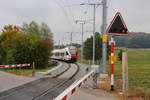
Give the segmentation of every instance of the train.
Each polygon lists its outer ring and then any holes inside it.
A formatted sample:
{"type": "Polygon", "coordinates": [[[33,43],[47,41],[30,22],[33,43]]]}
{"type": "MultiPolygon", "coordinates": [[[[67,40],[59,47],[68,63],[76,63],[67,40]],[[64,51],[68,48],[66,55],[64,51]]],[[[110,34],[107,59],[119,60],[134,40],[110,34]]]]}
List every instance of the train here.
{"type": "Polygon", "coordinates": [[[62,49],[56,49],[52,51],[52,54],[51,59],[60,60],[68,62],[72,62],[72,63],[77,61],[77,54],[78,52],[76,47],[72,46],[68,47],[66,47],[62,49]]]}

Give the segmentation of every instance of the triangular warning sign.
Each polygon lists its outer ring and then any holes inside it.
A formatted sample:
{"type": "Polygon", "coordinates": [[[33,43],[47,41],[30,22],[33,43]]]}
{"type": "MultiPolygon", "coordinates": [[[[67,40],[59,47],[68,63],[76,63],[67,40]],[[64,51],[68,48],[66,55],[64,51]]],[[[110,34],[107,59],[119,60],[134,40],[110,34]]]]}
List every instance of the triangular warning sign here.
{"type": "Polygon", "coordinates": [[[129,32],[124,21],[122,16],[121,16],[120,12],[117,12],[111,23],[108,28],[106,32],[109,34],[107,35],[118,36],[128,36],[129,34],[129,32]]]}

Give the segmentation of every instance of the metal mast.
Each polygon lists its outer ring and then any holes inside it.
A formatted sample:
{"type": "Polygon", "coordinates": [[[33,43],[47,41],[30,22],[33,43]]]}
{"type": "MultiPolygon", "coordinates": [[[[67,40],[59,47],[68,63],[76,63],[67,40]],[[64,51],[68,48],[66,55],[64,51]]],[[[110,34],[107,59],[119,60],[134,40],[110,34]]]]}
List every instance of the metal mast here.
{"type": "Polygon", "coordinates": [[[95,5],[97,4],[94,4],[93,7],[93,66],[95,63],[95,8],[96,10],[95,5]]]}
{"type": "Polygon", "coordinates": [[[79,5],[89,5],[93,6],[93,66],[95,63],[95,12],[96,6],[98,6],[102,4],[103,3],[83,3],[79,5]]]}
{"type": "Polygon", "coordinates": [[[81,61],[80,59],[81,63],[83,63],[83,50],[84,46],[83,39],[84,35],[83,37],[84,33],[84,25],[86,21],[87,20],[76,20],[76,23],[80,22],[82,29],[82,33],[81,42],[82,40],[81,49],[81,61]]]}
{"type": "MultiPolygon", "coordinates": [[[[102,2],[103,6],[103,11],[102,24],[102,32],[101,30],[102,34],[102,35],[106,33],[107,19],[107,0],[103,0],[102,2]]],[[[102,52],[102,60],[103,62],[102,61],[103,69],[103,73],[106,73],[106,67],[107,53],[107,43],[103,43],[102,48],[103,49],[102,52]]]]}

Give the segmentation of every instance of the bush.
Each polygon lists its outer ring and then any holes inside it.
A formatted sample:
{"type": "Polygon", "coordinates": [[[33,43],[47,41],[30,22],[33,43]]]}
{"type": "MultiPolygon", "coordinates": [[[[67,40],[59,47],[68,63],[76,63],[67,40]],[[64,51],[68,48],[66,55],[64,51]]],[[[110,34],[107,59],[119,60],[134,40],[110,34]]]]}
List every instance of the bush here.
{"type": "Polygon", "coordinates": [[[13,55],[15,63],[28,63],[32,64],[33,60],[35,63],[36,70],[37,69],[46,68],[48,65],[48,60],[50,55],[53,48],[53,43],[51,39],[47,39],[43,40],[37,37],[36,35],[32,34],[28,34],[20,37],[17,37],[14,41],[16,42],[16,46],[14,50],[13,51],[13,55]]]}
{"type": "Polygon", "coordinates": [[[37,42],[40,40],[33,34],[29,34],[31,35],[25,35],[19,36],[14,39],[15,44],[15,48],[13,50],[13,55],[15,63],[32,63],[35,59],[35,55],[37,44],[37,42]]]}
{"type": "Polygon", "coordinates": [[[118,57],[121,62],[122,60],[122,53],[123,51],[122,48],[118,54],[118,57]]]}
{"type": "Polygon", "coordinates": [[[36,68],[46,68],[48,65],[48,60],[51,54],[51,52],[53,48],[52,40],[49,38],[47,39],[38,41],[37,45],[38,43],[36,50],[36,57],[35,62],[36,68]]]}

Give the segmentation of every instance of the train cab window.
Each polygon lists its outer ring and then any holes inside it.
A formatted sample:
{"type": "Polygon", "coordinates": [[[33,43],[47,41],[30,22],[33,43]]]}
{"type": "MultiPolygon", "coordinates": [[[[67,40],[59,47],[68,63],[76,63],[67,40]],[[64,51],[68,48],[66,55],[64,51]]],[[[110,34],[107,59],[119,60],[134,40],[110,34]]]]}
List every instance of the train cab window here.
{"type": "Polygon", "coordinates": [[[69,54],[66,50],[66,55],[70,55],[69,54]]]}
{"type": "Polygon", "coordinates": [[[76,51],[74,50],[70,50],[70,54],[76,54],[76,51]]]}

